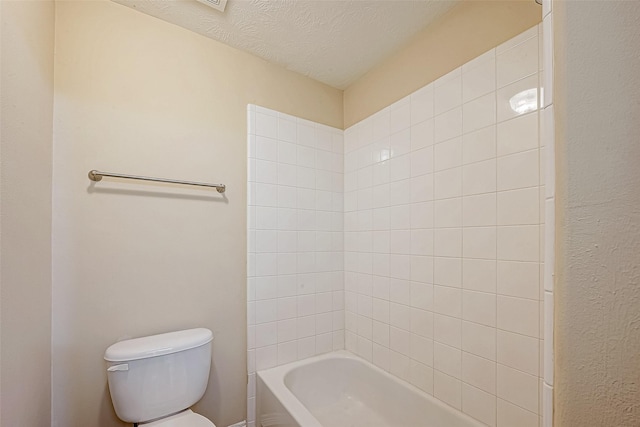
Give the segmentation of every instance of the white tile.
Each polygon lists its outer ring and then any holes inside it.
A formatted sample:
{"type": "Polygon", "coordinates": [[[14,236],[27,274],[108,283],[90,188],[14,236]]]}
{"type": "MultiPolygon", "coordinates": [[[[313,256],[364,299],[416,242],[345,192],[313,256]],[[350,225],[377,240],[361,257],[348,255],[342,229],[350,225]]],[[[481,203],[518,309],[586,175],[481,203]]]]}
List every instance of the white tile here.
{"type": "Polygon", "coordinates": [[[270,322],[256,325],[255,330],[256,337],[255,338],[255,344],[257,348],[272,345],[277,343],[277,322],[270,322]]]}
{"type": "Polygon", "coordinates": [[[372,347],[372,362],[377,366],[386,371],[390,370],[389,369],[390,359],[389,349],[373,342],[372,347]]]}
{"type": "Polygon", "coordinates": [[[293,208],[297,208],[297,189],[294,187],[279,185],[278,188],[277,200],[278,207],[293,208]]]}
{"type": "Polygon", "coordinates": [[[390,206],[406,204],[410,203],[411,193],[410,184],[410,180],[404,180],[400,181],[393,182],[389,184],[389,204],[390,206]]]}
{"type": "Polygon", "coordinates": [[[410,175],[413,177],[432,173],[434,169],[434,149],[432,145],[427,147],[412,151],[410,155],[410,175]]]}
{"type": "Polygon", "coordinates": [[[261,113],[255,113],[255,129],[256,135],[258,135],[270,138],[277,138],[277,118],[274,116],[261,113]]]}
{"type": "Polygon", "coordinates": [[[497,266],[497,292],[502,295],[533,299],[538,299],[540,290],[540,273],[539,264],[534,262],[502,261],[498,261],[497,266]]]}
{"type": "Polygon", "coordinates": [[[373,141],[377,141],[385,137],[389,136],[390,132],[390,112],[388,107],[378,112],[371,117],[372,121],[372,132],[373,141]]]}
{"type": "Polygon", "coordinates": [[[390,232],[390,253],[397,254],[409,254],[411,251],[411,234],[409,230],[394,230],[390,232]]]}
{"type": "Polygon", "coordinates": [[[410,256],[410,279],[415,282],[428,283],[433,283],[433,258],[428,256],[410,256]]]}
{"type": "Polygon", "coordinates": [[[435,138],[434,140],[436,143],[456,137],[462,134],[462,107],[458,107],[441,114],[435,117],[435,138]]]}
{"type": "Polygon", "coordinates": [[[461,381],[436,370],[434,372],[434,396],[451,406],[459,410],[460,410],[462,406],[461,402],[462,398],[461,381]]]}
{"type": "Polygon", "coordinates": [[[259,253],[278,252],[277,243],[277,231],[273,230],[255,230],[255,251],[259,253]]]}
{"type": "Polygon", "coordinates": [[[297,148],[296,144],[289,142],[279,141],[277,145],[277,159],[279,163],[284,163],[293,165],[297,164],[297,148]]]}
{"type": "Polygon", "coordinates": [[[315,168],[316,164],[315,159],[315,149],[310,147],[298,146],[297,149],[297,159],[296,163],[298,166],[310,168],[315,168]]]}
{"type": "Polygon", "coordinates": [[[484,325],[494,327],[496,326],[496,296],[493,294],[468,290],[464,290],[462,296],[462,307],[463,319],[484,325]]]}
{"type": "Polygon", "coordinates": [[[401,100],[395,103],[390,106],[390,134],[393,134],[402,130],[409,128],[411,123],[411,106],[409,97],[406,97],[401,100]]]}
{"type": "Polygon", "coordinates": [[[534,413],[501,399],[498,399],[497,406],[497,427],[511,427],[515,426],[522,427],[538,427],[539,423],[538,416],[534,413]]]}
{"type": "Polygon", "coordinates": [[[278,120],[278,139],[281,141],[295,142],[297,137],[296,132],[296,123],[295,121],[279,117],[278,120]]]}
{"type": "MultiPolygon", "coordinates": [[[[315,316],[316,323],[316,327],[315,334],[320,335],[325,334],[328,338],[328,334],[332,331],[333,316],[331,312],[326,313],[322,313],[315,316]]],[[[325,351],[329,343],[326,339],[322,341],[323,345],[323,348],[319,349],[316,347],[316,355],[320,351],[325,351]]],[[[318,341],[316,339],[316,346],[318,341]]]]}
{"type": "Polygon", "coordinates": [[[399,131],[395,133],[390,136],[390,155],[392,158],[407,154],[411,151],[410,144],[410,130],[408,127],[403,130],[399,131]]]}
{"type": "Polygon", "coordinates": [[[413,255],[433,255],[433,230],[421,229],[415,229],[410,232],[410,253],[413,255]]]}
{"type": "Polygon", "coordinates": [[[277,345],[267,346],[268,347],[257,348],[255,351],[255,369],[258,371],[271,368],[277,365],[277,345]]]}
{"type": "Polygon", "coordinates": [[[458,137],[436,144],[434,147],[434,170],[437,171],[447,169],[461,165],[462,159],[462,137],[458,137]]]}
{"type": "Polygon", "coordinates": [[[463,133],[469,133],[486,127],[496,123],[496,96],[494,92],[487,94],[464,104],[463,109],[463,133]]]}
{"type": "Polygon", "coordinates": [[[410,382],[410,358],[407,356],[392,350],[390,352],[390,366],[389,371],[394,375],[406,381],[410,382]]]}
{"type": "Polygon", "coordinates": [[[539,261],[539,226],[535,225],[527,225],[525,226],[501,226],[497,227],[497,255],[499,260],[524,261],[539,261]]]}
{"type": "Polygon", "coordinates": [[[372,340],[373,342],[386,347],[389,347],[390,343],[390,325],[377,321],[372,321],[372,340]]]}
{"type": "Polygon", "coordinates": [[[462,411],[467,414],[489,426],[496,426],[496,397],[479,389],[463,383],[462,386],[462,411]]]}
{"type": "Polygon", "coordinates": [[[438,342],[434,342],[434,368],[437,370],[455,378],[460,380],[461,374],[461,361],[462,353],[459,349],[442,344],[438,342]]]}
{"type": "Polygon", "coordinates": [[[538,98],[538,76],[535,74],[530,76],[497,90],[497,121],[501,122],[520,115],[525,114],[537,108],[538,98]],[[514,109],[511,104],[511,99],[515,104],[517,99],[516,95],[524,96],[531,93],[534,95],[531,103],[527,103],[527,108],[520,108],[514,109]],[[531,90],[534,92],[529,92],[531,90]]]}
{"type": "Polygon", "coordinates": [[[311,316],[299,317],[297,319],[297,335],[298,339],[312,336],[316,334],[315,325],[315,320],[316,320],[314,315],[309,315],[311,316]]]}
{"type": "Polygon", "coordinates": [[[255,183],[255,204],[258,206],[269,207],[273,207],[277,206],[277,186],[272,184],[255,183]]]}
{"type": "Polygon", "coordinates": [[[462,225],[467,226],[487,226],[496,225],[496,193],[486,193],[484,194],[463,197],[462,204],[462,225]]]}
{"type": "Polygon", "coordinates": [[[439,256],[458,257],[462,257],[462,229],[458,228],[451,228],[449,229],[436,229],[434,232],[434,255],[439,256]]]}
{"type": "Polygon", "coordinates": [[[411,178],[410,185],[411,186],[410,191],[411,203],[419,202],[424,202],[429,200],[433,200],[433,174],[427,174],[411,178]]]}
{"type": "Polygon", "coordinates": [[[256,275],[261,276],[266,276],[275,275],[278,273],[277,268],[277,254],[271,253],[260,253],[256,255],[256,275]]]}
{"type": "Polygon", "coordinates": [[[389,178],[390,182],[403,180],[408,179],[411,175],[410,169],[413,156],[413,152],[411,155],[411,158],[409,154],[390,159],[389,164],[389,178]]]}
{"type": "Polygon", "coordinates": [[[496,260],[474,259],[463,259],[463,274],[462,283],[464,289],[486,292],[496,292],[496,260]]]}
{"type": "Polygon", "coordinates": [[[446,258],[436,257],[434,260],[434,283],[443,286],[460,288],[462,285],[462,258],[446,258]]]}
{"type": "Polygon", "coordinates": [[[462,294],[461,289],[441,286],[434,286],[434,312],[454,317],[460,318],[462,313],[462,294]]]}
{"type": "Polygon", "coordinates": [[[423,202],[421,203],[415,203],[411,204],[410,209],[410,227],[413,229],[417,229],[432,228],[434,225],[434,206],[433,202],[423,202]]]}
{"type": "Polygon", "coordinates": [[[519,371],[500,364],[498,364],[497,375],[497,396],[500,398],[533,412],[537,412],[539,395],[538,388],[538,378],[534,376],[519,371]]]}
{"type": "Polygon", "coordinates": [[[301,295],[297,297],[297,315],[301,317],[304,316],[308,316],[312,315],[316,313],[315,306],[315,296],[312,294],[308,295],[301,295]]]}
{"type": "Polygon", "coordinates": [[[490,159],[496,157],[496,126],[491,126],[463,135],[463,164],[467,164],[490,159]]]}
{"type": "Polygon", "coordinates": [[[510,155],[498,158],[497,163],[497,189],[500,191],[537,186],[539,182],[539,154],[537,150],[531,150],[529,151],[510,155]]]}
{"type": "Polygon", "coordinates": [[[434,173],[434,193],[435,199],[441,199],[461,196],[463,184],[462,183],[463,177],[462,168],[458,167],[434,173]]]}
{"type": "Polygon", "coordinates": [[[415,308],[411,308],[411,332],[425,338],[433,339],[434,319],[433,313],[423,310],[415,308]]]}
{"type": "Polygon", "coordinates": [[[511,154],[537,148],[539,144],[538,133],[539,127],[537,111],[499,123],[497,127],[497,154],[500,156],[511,154]]]}
{"type": "Polygon", "coordinates": [[[495,259],[496,255],[496,227],[465,227],[463,230],[463,257],[468,258],[495,259]]]}
{"type": "Polygon", "coordinates": [[[425,365],[414,360],[411,360],[410,371],[410,382],[415,386],[419,388],[429,394],[433,394],[433,369],[425,365]]]}
{"type": "MultiPolygon", "coordinates": [[[[400,278],[390,280],[390,301],[395,302],[402,304],[409,305],[410,303],[410,284],[407,279],[400,278]]],[[[404,266],[405,259],[408,259],[408,257],[401,255],[390,255],[391,264],[397,263],[404,266]],[[399,261],[394,261],[395,258],[399,261]]],[[[404,271],[401,275],[405,275],[404,271]]],[[[390,268],[393,270],[393,267],[390,268]]],[[[391,274],[393,275],[393,271],[391,274]]]]}
{"type": "Polygon", "coordinates": [[[317,143],[317,139],[316,128],[309,122],[298,119],[297,128],[297,143],[308,147],[315,148],[317,143]]]}
{"type": "Polygon", "coordinates": [[[493,327],[486,326],[470,322],[464,321],[462,323],[462,349],[465,351],[484,358],[494,361],[496,360],[496,329],[493,327]]]}
{"type": "Polygon", "coordinates": [[[280,163],[277,167],[278,179],[277,183],[283,186],[289,186],[293,187],[297,186],[297,168],[295,165],[285,164],[280,163]]]}
{"type": "Polygon", "coordinates": [[[296,279],[297,279],[295,275],[279,275],[277,279],[278,281],[278,298],[293,296],[297,295],[297,284],[296,279]]]}
{"type": "Polygon", "coordinates": [[[437,80],[434,85],[435,89],[434,97],[435,113],[437,115],[450,110],[461,105],[462,101],[462,78],[459,70],[453,74],[449,74],[437,80]]]}
{"type": "Polygon", "coordinates": [[[435,132],[435,119],[429,119],[422,122],[415,124],[411,127],[411,149],[412,151],[416,150],[430,146],[434,144],[435,132]]]}
{"type": "Polygon", "coordinates": [[[496,191],[496,162],[495,158],[490,160],[482,161],[477,163],[469,164],[462,167],[462,191],[465,196],[467,195],[480,194],[496,191]]]}
{"type": "Polygon", "coordinates": [[[410,357],[415,360],[419,362],[428,366],[433,366],[433,340],[425,338],[416,334],[411,334],[410,351],[410,357]]]}
{"type": "Polygon", "coordinates": [[[499,192],[497,201],[498,211],[498,225],[522,225],[537,224],[540,222],[539,213],[540,209],[539,204],[539,189],[536,187],[530,187],[530,188],[499,192]]]}
{"type": "Polygon", "coordinates": [[[462,352],[462,381],[491,394],[496,394],[496,372],[497,366],[495,362],[466,352],[462,352]]]}
{"type": "Polygon", "coordinates": [[[520,298],[502,296],[498,295],[497,300],[497,327],[504,330],[521,334],[536,338],[539,337],[539,306],[538,301],[520,298]]]}
{"type": "Polygon", "coordinates": [[[255,299],[258,300],[272,299],[277,297],[277,276],[265,276],[263,277],[257,277],[254,279],[255,293],[255,299]]]}
{"type": "Polygon", "coordinates": [[[434,215],[434,224],[436,228],[441,228],[462,227],[462,199],[458,197],[459,198],[454,198],[442,200],[437,200],[434,205],[435,214],[434,215]]]}
{"type": "Polygon", "coordinates": [[[437,314],[434,314],[434,340],[440,343],[446,344],[449,346],[459,349],[461,348],[461,341],[462,337],[461,326],[461,320],[456,318],[437,314]]]}
{"type": "Polygon", "coordinates": [[[411,124],[416,124],[433,117],[434,113],[434,92],[433,85],[428,85],[411,94],[411,124]]]}
{"type": "Polygon", "coordinates": [[[315,355],[315,337],[311,336],[309,337],[297,340],[297,353],[298,361],[315,355]]]}
{"type": "Polygon", "coordinates": [[[332,333],[324,333],[316,336],[315,351],[315,355],[331,352],[333,348],[333,337],[332,333]]]}
{"type": "MultiPolygon", "coordinates": [[[[474,67],[464,71],[462,77],[462,88],[463,102],[467,102],[490,92],[495,91],[496,87],[496,79],[495,56],[488,56],[482,61],[477,63],[474,67]]],[[[493,51],[488,52],[493,54],[493,51]]]]}
{"type": "Polygon", "coordinates": [[[297,322],[295,318],[284,320],[278,322],[277,329],[277,338],[279,343],[296,340],[297,336],[297,322]]]}
{"type": "Polygon", "coordinates": [[[535,376],[539,376],[539,339],[505,331],[497,330],[497,362],[510,367],[535,376]]]}
{"type": "Polygon", "coordinates": [[[317,143],[316,148],[324,151],[331,152],[332,148],[332,137],[330,128],[326,127],[323,125],[317,125],[316,132],[317,143]]]}
{"type": "Polygon", "coordinates": [[[409,357],[410,351],[410,334],[408,331],[393,327],[390,327],[390,349],[394,351],[402,354],[409,357]]]}
{"type": "Polygon", "coordinates": [[[408,331],[410,330],[410,316],[411,310],[409,306],[401,304],[395,303],[390,303],[390,325],[394,327],[402,329],[408,331]]]}
{"type": "Polygon", "coordinates": [[[433,285],[429,284],[416,282],[411,282],[411,306],[425,310],[433,310],[433,285]]]}
{"type": "Polygon", "coordinates": [[[498,87],[502,87],[535,73],[538,71],[538,40],[537,35],[508,50],[499,53],[496,57],[497,79],[498,87]]]}

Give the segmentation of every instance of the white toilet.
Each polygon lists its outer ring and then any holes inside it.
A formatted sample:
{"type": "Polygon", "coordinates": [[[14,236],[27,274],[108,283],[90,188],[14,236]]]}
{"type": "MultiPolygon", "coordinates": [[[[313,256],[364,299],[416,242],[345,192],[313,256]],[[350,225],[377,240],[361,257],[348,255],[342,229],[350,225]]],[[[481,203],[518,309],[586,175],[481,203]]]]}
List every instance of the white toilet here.
{"type": "Polygon", "coordinates": [[[142,424],[146,427],[216,427],[211,421],[187,408],[201,399],[207,387],[211,362],[211,350],[213,335],[209,329],[198,328],[121,341],[112,345],[106,351],[104,357],[108,364],[107,373],[110,392],[116,414],[122,420],[129,423],[142,424]]]}

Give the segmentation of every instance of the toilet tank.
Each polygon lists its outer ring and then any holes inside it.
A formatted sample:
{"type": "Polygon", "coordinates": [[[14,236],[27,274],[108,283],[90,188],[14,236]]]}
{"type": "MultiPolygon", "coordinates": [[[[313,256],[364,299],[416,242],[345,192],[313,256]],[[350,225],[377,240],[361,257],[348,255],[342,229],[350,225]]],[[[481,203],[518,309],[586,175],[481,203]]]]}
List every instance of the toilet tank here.
{"type": "Polygon", "coordinates": [[[106,350],[104,358],[107,362],[107,373],[109,388],[115,411],[120,419],[129,423],[141,423],[164,417],[181,411],[188,408],[201,399],[207,387],[211,362],[211,349],[213,334],[209,329],[197,328],[121,341],[112,345],[106,350]]]}

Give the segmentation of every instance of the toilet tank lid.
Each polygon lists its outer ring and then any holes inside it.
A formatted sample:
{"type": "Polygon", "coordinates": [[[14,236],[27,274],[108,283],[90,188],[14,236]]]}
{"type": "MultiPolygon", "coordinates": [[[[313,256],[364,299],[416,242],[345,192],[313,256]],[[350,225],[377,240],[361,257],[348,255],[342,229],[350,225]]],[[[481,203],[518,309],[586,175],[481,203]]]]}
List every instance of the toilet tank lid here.
{"type": "Polygon", "coordinates": [[[209,329],[203,328],[192,329],[172,332],[126,340],[118,342],[110,346],[105,352],[104,359],[110,362],[120,362],[136,360],[165,355],[182,351],[201,346],[212,341],[213,335],[209,329]]]}

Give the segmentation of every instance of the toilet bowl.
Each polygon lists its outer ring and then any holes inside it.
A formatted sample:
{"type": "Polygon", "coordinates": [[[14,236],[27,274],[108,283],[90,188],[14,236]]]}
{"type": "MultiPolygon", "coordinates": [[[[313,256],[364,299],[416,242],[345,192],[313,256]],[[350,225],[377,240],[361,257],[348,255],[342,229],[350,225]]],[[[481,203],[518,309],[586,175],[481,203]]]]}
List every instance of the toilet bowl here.
{"type": "Polygon", "coordinates": [[[202,328],[197,328],[121,341],[110,346],[106,351],[104,357],[107,363],[107,375],[110,393],[116,414],[123,421],[146,427],[215,427],[213,422],[189,409],[194,404],[202,398],[207,387],[211,363],[212,331],[202,328]]]}
{"type": "Polygon", "coordinates": [[[188,409],[188,410],[182,412],[172,416],[168,417],[142,425],[141,427],[215,427],[215,425],[208,419],[188,409]]]}

